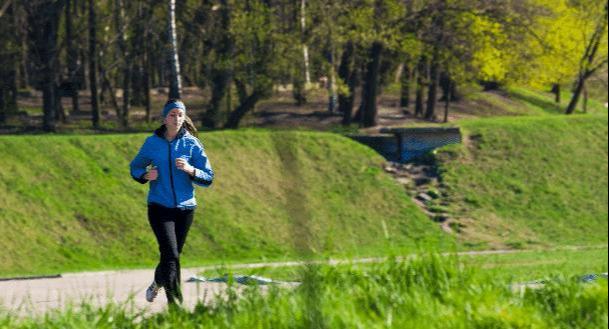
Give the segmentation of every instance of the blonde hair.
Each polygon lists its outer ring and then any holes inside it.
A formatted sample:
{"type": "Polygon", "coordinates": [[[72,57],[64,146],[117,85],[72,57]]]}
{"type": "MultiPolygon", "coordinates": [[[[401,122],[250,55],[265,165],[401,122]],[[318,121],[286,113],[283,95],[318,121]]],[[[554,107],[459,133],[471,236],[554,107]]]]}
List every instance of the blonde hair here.
{"type": "Polygon", "coordinates": [[[198,131],[190,117],[189,118],[186,114],[185,119],[183,125],[186,130],[192,135],[196,137],[198,137],[198,131]]]}

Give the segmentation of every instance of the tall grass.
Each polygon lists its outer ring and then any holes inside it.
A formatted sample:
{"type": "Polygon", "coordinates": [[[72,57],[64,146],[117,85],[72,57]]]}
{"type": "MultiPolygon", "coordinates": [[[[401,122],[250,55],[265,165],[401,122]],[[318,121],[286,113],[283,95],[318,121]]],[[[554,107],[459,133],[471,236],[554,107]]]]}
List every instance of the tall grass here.
{"type": "Polygon", "coordinates": [[[239,296],[233,284],[224,297],[207,306],[200,304],[192,311],[177,309],[147,317],[129,312],[128,307],[109,306],[102,309],[84,308],[78,312],[53,313],[42,318],[19,320],[12,317],[0,316],[0,328],[230,328],[607,328],[607,281],[583,285],[573,278],[557,276],[549,277],[546,287],[523,290],[513,289],[509,282],[497,280],[474,267],[467,267],[458,258],[427,255],[404,261],[388,261],[365,269],[353,268],[340,269],[311,266],[303,268],[303,284],[293,289],[272,286],[267,290],[257,287],[249,287],[239,296]]]}

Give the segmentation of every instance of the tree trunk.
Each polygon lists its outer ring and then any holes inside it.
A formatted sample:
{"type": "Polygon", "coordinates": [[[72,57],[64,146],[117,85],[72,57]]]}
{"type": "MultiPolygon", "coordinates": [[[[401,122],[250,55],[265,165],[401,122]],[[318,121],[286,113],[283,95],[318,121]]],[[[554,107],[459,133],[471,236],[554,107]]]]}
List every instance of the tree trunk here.
{"type": "Polygon", "coordinates": [[[335,58],[333,46],[331,46],[329,52],[330,76],[328,86],[328,112],[333,113],[336,111],[338,99],[337,92],[336,83],[335,64],[334,56],[335,58]]]}
{"type": "Polygon", "coordinates": [[[218,30],[214,32],[219,36],[213,47],[217,50],[217,63],[213,63],[210,72],[211,91],[212,95],[206,112],[202,119],[203,126],[214,129],[219,125],[220,118],[219,116],[223,109],[227,112],[231,110],[230,97],[229,87],[233,79],[233,73],[231,68],[225,64],[229,62],[234,51],[234,42],[230,34],[230,8],[227,0],[222,0],[220,10],[218,14],[219,21],[216,25],[218,30]]]}
{"type": "Polygon", "coordinates": [[[446,89],[445,100],[444,114],[444,118],[443,122],[445,123],[448,122],[448,115],[450,102],[452,98],[451,92],[452,90],[452,82],[449,78],[448,80],[448,85],[446,89]]]}
{"type": "Polygon", "coordinates": [[[342,93],[339,94],[338,99],[339,106],[338,111],[343,114],[342,125],[351,125],[353,107],[355,95],[355,90],[357,82],[357,71],[354,64],[355,52],[355,48],[353,42],[349,41],[346,45],[341,58],[341,62],[338,71],[339,78],[348,86],[348,94],[346,95],[342,93]]]}
{"type": "Polygon", "coordinates": [[[115,22],[115,27],[118,34],[118,46],[120,55],[122,59],[122,78],[123,102],[119,117],[118,118],[121,126],[124,128],[128,127],[129,123],[130,99],[131,62],[131,53],[127,46],[127,41],[124,18],[124,4],[123,0],[115,0],[115,8],[114,12],[115,22]]]}
{"type": "Polygon", "coordinates": [[[112,103],[113,108],[115,109],[116,116],[120,121],[121,114],[121,110],[120,106],[116,97],[116,93],[111,84],[104,70],[101,70],[101,76],[103,87],[110,95],[110,99],[112,103]]]}
{"type": "Polygon", "coordinates": [[[306,32],[306,0],[300,0],[300,12],[299,16],[300,24],[300,40],[303,54],[302,61],[298,61],[296,65],[296,71],[292,78],[292,94],[297,106],[301,106],[307,103],[307,89],[310,85],[311,82],[309,68],[309,53],[305,38],[306,32]]]}
{"type": "Polygon", "coordinates": [[[19,6],[15,2],[12,7],[14,19],[14,30],[16,39],[15,43],[19,48],[18,58],[16,58],[17,72],[17,82],[19,88],[29,88],[28,55],[28,27],[27,20],[22,9],[23,5],[19,6]]]}
{"type": "Polygon", "coordinates": [[[100,117],[99,100],[97,88],[97,54],[96,47],[97,43],[96,32],[96,25],[95,4],[95,0],[89,0],[89,84],[91,96],[90,97],[92,117],[92,125],[97,130],[100,126],[100,117]]]}
{"type": "Polygon", "coordinates": [[[304,80],[302,76],[302,68],[299,68],[293,78],[292,87],[293,85],[292,96],[297,107],[299,107],[307,103],[307,95],[306,88],[304,80]]]}
{"type": "MultiPolygon", "coordinates": [[[[144,34],[143,46],[144,48],[142,61],[143,71],[143,91],[145,111],[145,118],[146,122],[151,122],[151,100],[150,95],[151,83],[150,72],[152,72],[151,62],[150,59],[152,55],[151,53],[150,40],[151,36],[150,29],[147,25],[144,34]]],[[[145,17],[150,18],[150,16],[148,15],[145,17]]]]}
{"type": "Polygon", "coordinates": [[[561,88],[560,84],[556,83],[554,84],[553,85],[551,91],[555,96],[555,103],[560,104],[561,100],[561,88]]]}
{"type": "Polygon", "coordinates": [[[78,53],[72,42],[74,37],[72,29],[72,15],[70,11],[71,9],[71,0],[66,0],[65,11],[65,36],[67,52],[68,81],[72,100],[72,112],[79,112],[79,87],[77,81],[77,59],[78,53]]]}
{"type": "Polygon", "coordinates": [[[416,89],[415,112],[415,116],[422,116],[424,108],[424,103],[425,81],[426,81],[428,72],[427,67],[426,58],[422,57],[419,61],[417,69],[417,84],[416,89]]]}
{"type": "Polygon", "coordinates": [[[300,18],[301,26],[301,39],[303,51],[304,76],[305,80],[305,90],[311,83],[309,67],[309,56],[308,47],[306,41],[304,37],[306,32],[306,0],[301,0],[301,14],[300,18]]]}
{"type": "Polygon", "coordinates": [[[456,81],[455,83],[448,73],[442,72],[440,75],[439,84],[442,90],[442,96],[439,100],[444,101],[446,97],[450,97],[450,102],[459,101],[461,96],[458,94],[456,81]]]}
{"type": "Polygon", "coordinates": [[[604,14],[601,20],[598,21],[594,33],[586,46],[586,49],[580,63],[580,71],[575,85],[574,92],[565,113],[567,114],[571,114],[575,111],[578,101],[587,79],[595,73],[595,71],[604,66],[606,66],[607,58],[604,58],[599,65],[595,64],[595,59],[602,40],[606,38],[605,31],[607,27],[608,8],[608,4],[606,1],[604,8],[604,14]]]}
{"type": "Polygon", "coordinates": [[[575,110],[579,101],[580,96],[584,86],[585,80],[582,76],[577,80],[576,84],[575,88],[574,88],[572,97],[568,105],[566,112],[566,114],[572,114],[575,110]]]}
{"type": "MultiPolygon", "coordinates": [[[[0,78],[3,78],[0,81],[0,123],[4,123],[7,118],[9,114],[15,113],[17,110],[16,95],[17,97],[17,72],[15,67],[8,66],[8,71],[1,72],[3,71],[0,68],[0,78]]],[[[0,58],[3,61],[8,58],[0,58]]]]}
{"type": "MultiPolygon", "coordinates": [[[[202,122],[203,126],[210,128],[216,128],[219,120],[219,114],[223,106],[227,105],[226,98],[228,95],[228,88],[232,80],[232,75],[226,70],[218,70],[223,72],[216,72],[213,76],[212,81],[212,88],[211,90],[212,94],[208,109],[205,114],[202,122]]],[[[230,106],[226,108],[230,110],[230,106]]]]}
{"type": "Polygon", "coordinates": [[[129,122],[130,104],[131,100],[130,99],[131,94],[130,93],[131,87],[130,85],[132,72],[131,70],[131,66],[128,62],[125,66],[123,78],[123,101],[121,115],[121,126],[125,128],[129,126],[129,122]]]}
{"type": "Polygon", "coordinates": [[[435,115],[435,108],[437,97],[437,90],[439,78],[439,66],[434,57],[434,60],[431,65],[430,72],[430,80],[428,89],[427,104],[425,115],[425,119],[429,120],[433,120],[435,115]]]}
{"type": "MultiPolygon", "coordinates": [[[[241,101],[239,105],[235,110],[231,112],[227,121],[224,126],[225,129],[237,129],[241,120],[245,115],[245,114],[254,109],[258,101],[261,99],[262,93],[255,89],[252,94],[248,95],[241,101]]],[[[241,91],[238,93],[243,94],[245,86],[242,82],[236,80],[235,82],[237,86],[241,91]]]]}
{"type": "Polygon", "coordinates": [[[131,38],[133,51],[132,60],[133,63],[132,68],[131,91],[132,89],[131,105],[141,106],[145,106],[146,99],[145,92],[146,88],[144,78],[145,72],[147,69],[145,63],[147,37],[145,25],[150,21],[150,17],[149,10],[144,6],[149,6],[143,2],[137,2],[136,17],[133,24],[134,28],[134,34],[139,37],[131,38]]]}
{"type": "Polygon", "coordinates": [[[17,83],[19,72],[19,50],[6,45],[14,44],[15,46],[20,44],[18,35],[12,32],[18,28],[19,21],[17,4],[8,0],[0,10],[6,14],[5,18],[0,18],[6,20],[6,25],[0,26],[0,34],[4,35],[0,41],[0,71],[0,123],[4,122],[9,114],[17,112],[17,83]]]}
{"type": "Polygon", "coordinates": [[[182,89],[180,72],[180,68],[177,45],[176,27],[175,18],[175,8],[176,0],[169,0],[168,28],[169,52],[169,60],[171,72],[169,94],[169,99],[177,99],[181,98],[182,89]]]}
{"type": "Polygon", "coordinates": [[[2,82],[0,82],[0,124],[4,124],[6,122],[7,116],[7,108],[5,98],[6,100],[5,94],[5,90],[4,86],[2,82]]]}
{"type": "Polygon", "coordinates": [[[411,86],[410,88],[411,74],[410,65],[404,62],[402,69],[400,80],[401,87],[400,90],[400,107],[407,111],[410,104],[410,92],[411,86]]]}
{"type": "Polygon", "coordinates": [[[32,42],[34,55],[40,78],[40,85],[43,92],[43,129],[46,131],[55,131],[56,127],[55,117],[55,113],[57,109],[56,85],[57,81],[57,41],[60,13],[65,2],[60,1],[47,1],[40,3],[24,3],[26,9],[28,13],[28,23],[30,38],[32,42]]]}
{"type": "Polygon", "coordinates": [[[360,108],[362,119],[362,127],[371,127],[377,125],[377,97],[379,78],[379,72],[381,59],[381,55],[383,50],[383,45],[377,41],[372,44],[370,49],[368,63],[366,69],[366,78],[365,78],[362,90],[362,102],[360,108]]]}
{"type": "Polygon", "coordinates": [[[440,0],[438,4],[438,12],[433,18],[433,28],[435,35],[430,70],[430,76],[426,110],[425,117],[428,120],[433,120],[435,117],[435,107],[437,99],[437,91],[440,74],[440,50],[443,46],[444,34],[444,17],[446,6],[446,0],[440,0]]]}

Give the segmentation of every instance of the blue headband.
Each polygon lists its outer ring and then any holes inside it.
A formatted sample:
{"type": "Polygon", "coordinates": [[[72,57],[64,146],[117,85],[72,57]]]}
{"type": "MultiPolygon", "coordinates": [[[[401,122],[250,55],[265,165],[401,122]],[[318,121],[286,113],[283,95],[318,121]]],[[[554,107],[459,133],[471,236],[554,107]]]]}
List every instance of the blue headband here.
{"type": "Polygon", "coordinates": [[[164,106],[162,114],[163,114],[163,118],[164,118],[168,115],[171,110],[177,108],[177,109],[181,109],[182,111],[186,112],[186,108],[183,102],[179,101],[174,101],[169,103],[168,103],[164,106]]]}

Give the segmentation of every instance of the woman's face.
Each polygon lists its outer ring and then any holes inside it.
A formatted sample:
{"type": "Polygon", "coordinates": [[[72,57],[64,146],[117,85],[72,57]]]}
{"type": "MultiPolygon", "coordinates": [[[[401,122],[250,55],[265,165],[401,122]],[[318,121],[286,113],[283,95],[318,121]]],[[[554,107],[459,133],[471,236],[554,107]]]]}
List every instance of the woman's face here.
{"type": "Polygon", "coordinates": [[[164,124],[166,125],[168,129],[173,129],[177,130],[181,127],[184,122],[185,118],[185,113],[181,109],[175,108],[168,113],[164,120],[164,124]]]}

